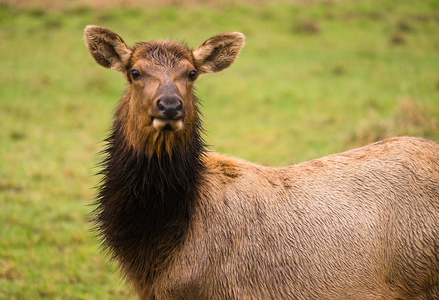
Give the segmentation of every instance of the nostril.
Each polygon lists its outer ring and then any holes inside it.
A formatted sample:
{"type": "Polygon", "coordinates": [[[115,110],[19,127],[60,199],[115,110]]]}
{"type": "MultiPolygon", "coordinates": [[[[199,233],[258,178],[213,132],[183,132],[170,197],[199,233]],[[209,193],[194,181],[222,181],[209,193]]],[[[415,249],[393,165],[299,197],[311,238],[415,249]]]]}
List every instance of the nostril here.
{"type": "Polygon", "coordinates": [[[162,112],[166,109],[165,108],[159,99],[157,102],[157,106],[160,112],[162,112]]]}

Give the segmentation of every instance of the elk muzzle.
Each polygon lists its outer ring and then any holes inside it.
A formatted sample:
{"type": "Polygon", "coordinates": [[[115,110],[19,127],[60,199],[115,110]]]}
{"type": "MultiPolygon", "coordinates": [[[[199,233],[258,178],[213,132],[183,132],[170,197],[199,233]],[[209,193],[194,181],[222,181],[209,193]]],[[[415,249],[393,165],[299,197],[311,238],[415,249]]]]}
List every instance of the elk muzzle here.
{"type": "Polygon", "coordinates": [[[157,98],[153,103],[151,118],[152,118],[152,126],[156,129],[160,131],[177,131],[183,127],[184,107],[182,99],[176,94],[166,94],[157,98]]]}
{"type": "Polygon", "coordinates": [[[183,104],[182,102],[177,95],[173,95],[169,96],[165,96],[157,100],[156,103],[157,108],[161,116],[165,119],[175,119],[177,120],[181,118],[183,113],[183,104]]]}

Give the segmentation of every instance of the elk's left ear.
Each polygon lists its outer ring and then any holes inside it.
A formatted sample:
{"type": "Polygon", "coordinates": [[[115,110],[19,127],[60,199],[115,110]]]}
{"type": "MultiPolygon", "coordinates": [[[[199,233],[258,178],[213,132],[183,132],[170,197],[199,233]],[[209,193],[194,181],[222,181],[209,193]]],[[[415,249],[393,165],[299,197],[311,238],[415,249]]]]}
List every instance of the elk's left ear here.
{"type": "Polygon", "coordinates": [[[98,64],[106,68],[112,69],[121,72],[126,78],[126,68],[132,53],[132,48],[128,47],[120,36],[113,32],[105,28],[98,26],[90,25],[85,28],[84,37],[85,42],[92,56],[98,64]]]}
{"type": "Polygon", "coordinates": [[[232,33],[226,33],[215,36],[207,40],[200,46],[192,51],[193,56],[195,60],[195,66],[200,74],[207,73],[213,73],[218,72],[230,66],[236,58],[244,45],[245,38],[243,34],[238,32],[234,32],[232,33]]]}

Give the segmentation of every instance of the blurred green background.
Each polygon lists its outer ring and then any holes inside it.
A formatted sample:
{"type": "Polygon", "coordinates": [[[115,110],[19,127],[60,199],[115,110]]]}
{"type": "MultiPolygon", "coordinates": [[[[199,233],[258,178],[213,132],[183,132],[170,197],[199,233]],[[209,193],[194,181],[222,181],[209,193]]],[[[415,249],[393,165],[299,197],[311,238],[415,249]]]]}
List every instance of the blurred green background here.
{"type": "Polygon", "coordinates": [[[102,253],[88,223],[95,186],[99,179],[95,174],[103,139],[107,135],[116,103],[127,85],[121,75],[97,65],[90,56],[82,39],[84,27],[89,24],[105,26],[118,33],[131,45],[139,41],[167,38],[186,41],[190,47],[196,47],[209,37],[222,32],[239,31],[246,35],[246,46],[233,66],[219,74],[204,75],[197,83],[197,94],[202,100],[207,142],[213,150],[269,166],[280,166],[296,163],[367,144],[390,136],[415,135],[439,142],[439,0],[395,0],[233,1],[152,1],[96,1],[86,6],[86,1],[2,0],[0,7],[0,299],[127,299],[132,297],[130,290],[102,253]]]}

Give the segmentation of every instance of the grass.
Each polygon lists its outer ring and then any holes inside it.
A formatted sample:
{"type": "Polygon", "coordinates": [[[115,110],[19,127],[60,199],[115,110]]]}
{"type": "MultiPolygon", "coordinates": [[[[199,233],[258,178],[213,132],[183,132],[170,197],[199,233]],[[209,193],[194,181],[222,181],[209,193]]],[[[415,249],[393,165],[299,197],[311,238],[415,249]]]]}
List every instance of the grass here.
{"type": "Polygon", "coordinates": [[[82,40],[83,28],[90,23],[108,27],[119,33],[127,43],[168,37],[185,40],[194,48],[211,36],[225,31],[241,31],[248,37],[242,54],[231,68],[221,73],[202,77],[197,84],[197,93],[202,100],[207,142],[214,150],[266,165],[278,166],[296,163],[359,146],[394,135],[415,135],[439,141],[439,5],[439,1],[393,1],[389,0],[337,1],[317,1],[312,5],[281,2],[264,2],[255,8],[246,3],[211,6],[91,9],[83,6],[72,6],[53,11],[36,7],[0,6],[0,167],[0,299],[129,299],[130,291],[112,265],[107,262],[90,230],[89,214],[94,193],[93,187],[97,182],[95,165],[109,126],[114,107],[125,86],[123,78],[119,74],[97,66],[87,52],[82,40]]]}

